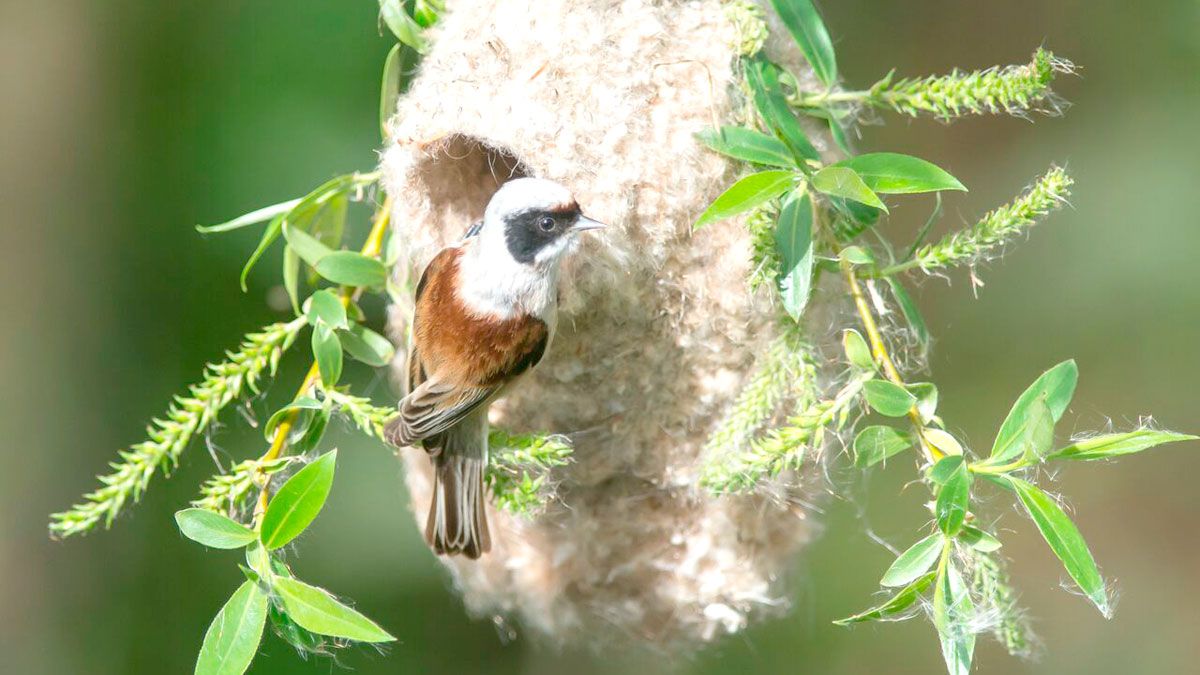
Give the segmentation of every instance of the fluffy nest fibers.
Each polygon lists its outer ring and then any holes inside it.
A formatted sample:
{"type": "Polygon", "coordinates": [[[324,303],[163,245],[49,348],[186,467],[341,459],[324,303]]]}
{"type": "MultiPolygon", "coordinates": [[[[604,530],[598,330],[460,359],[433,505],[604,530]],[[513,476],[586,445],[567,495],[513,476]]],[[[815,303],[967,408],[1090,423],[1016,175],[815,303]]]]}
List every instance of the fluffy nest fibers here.
{"type": "MultiPolygon", "coordinates": [[[[755,359],[778,333],[769,302],[747,290],[750,242],[741,222],[716,223],[693,235],[695,217],[735,178],[735,166],[696,143],[695,132],[737,119],[743,109],[738,47],[743,41],[723,3],[715,0],[455,0],[432,33],[432,45],[390,125],[390,141],[383,158],[387,192],[395,197],[395,232],[405,242],[409,275],[416,275],[439,249],[460,237],[502,181],[525,174],[545,177],[569,185],[588,214],[611,225],[564,264],[558,336],[541,366],[492,409],[492,423],[507,430],[564,433],[575,443],[573,463],[555,472],[556,498],[532,520],[489,510],[494,549],[481,560],[444,559],[472,614],[514,616],[524,628],[557,642],[633,638],[654,646],[689,645],[741,630],[752,618],[780,611],[787,603],[781,577],[815,528],[794,499],[708,495],[696,485],[704,441],[742,387],[755,359]]],[[[423,522],[432,483],[428,462],[422,451],[402,452],[417,519],[423,522]]],[[[769,15],[768,56],[807,77],[784,29],[769,15]]],[[[402,345],[407,335],[408,307],[392,308],[391,335],[402,345]]],[[[399,353],[395,373],[402,377],[404,353],[399,353]]]]}

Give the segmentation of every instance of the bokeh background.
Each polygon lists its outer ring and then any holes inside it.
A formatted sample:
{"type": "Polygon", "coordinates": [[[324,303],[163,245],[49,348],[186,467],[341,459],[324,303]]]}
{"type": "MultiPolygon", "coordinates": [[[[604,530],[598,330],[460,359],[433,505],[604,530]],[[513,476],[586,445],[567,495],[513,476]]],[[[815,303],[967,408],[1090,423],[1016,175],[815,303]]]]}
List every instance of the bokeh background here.
{"type": "MultiPolygon", "coordinates": [[[[213,467],[203,445],[191,448],[172,480],[156,480],[143,502],[108,532],[57,543],[46,538],[46,517],[89,489],[116,449],[139,439],[145,422],[241,334],[280,317],[267,304],[274,268],[269,259],[242,295],[235,276],[256,235],[201,237],[191,228],[301,193],[333,174],[374,166],[378,76],[389,42],[379,36],[373,0],[223,0],[203,4],[138,0],[5,2],[0,10],[0,430],[4,469],[0,474],[0,645],[6,673],[100,674],[189,673],[206,625],[240,578],[233,553],[207,552],[178,535],[171,518],[213,467]]],[[[1041,370],[1066,357],[1078,358],[1083,377],[1064,430],[1130,425],[1150,410],[1164,426],[1196,432],[1200,367],[1200,188],[1200,5],[1192,0],[1011,0],[1007,2],[823,2],[847,83],[865,86],[894,66],[903,76],[1024,61],[1040,43],[1083,66],[1056,88],[1074,104],[1063,118],[975,118],[948,125],[895,118],[864,129],[860,148],[915,153],[947,167],[972,189],[945,201],[949,223],[966,222],[1013,195],[1051,162],[1066,163],[1077,181],[1072,205],[983,275],[977,298],[964,280],[925,282],[919,296],[937,341],[931,364],[952,428],[985,445],[1016,394],[1041,370]]],[[[1058,480],[1120,601],[1115,619],[1106,622],[1081,598],[1059,588],[1066,577],[1029,523],[1010,510],[1003,523],[1012,570],[1046,649],[1035,662],[1013,660],[987,639],[976,656],[979,673],[1182,673],[1200,670],[1200,444],[1191,442],[1112,464],[1070,466],[1058,480]]],[[[579,652],[506,639],[490,620],[471,620],[423,545],[407,509],[398,463],[384,450],[343,433],[339,481],[296,566],[302,577],[346,595],[400,639],[384,656],[364,648],[345,654],[344,663],[359,673],[593,673],[658,671],[665,664],[643,654],[579,652]]],[[[890,554],[864,536],[864,526],[901,544],[922,514],[920,490],[902,491],[909,472],[896,468],[858,486],[856,502],[828,501],[825,534],[796,565],[794,611],[674,664],[683,673],[938,673],[943,667],[930,627],[921,621],[845,630],[828,623],[865,605],[890,554]]],[[[251,673],[331,673],[329,661],[302,662],[272,635],[251,673]]],[[[231,425],[213,439],[235,457],[257,452],[254,436],[231,425]]],[[[912,228],[926,217],[931,200],[897,200],[895,229],[912,228]]],[[[275,393],[291,391],[301,374],[295,364],[284,369],[275,393]]],[[[354,376],[380,393],[385,384],[359,370],[354,376]]]]}

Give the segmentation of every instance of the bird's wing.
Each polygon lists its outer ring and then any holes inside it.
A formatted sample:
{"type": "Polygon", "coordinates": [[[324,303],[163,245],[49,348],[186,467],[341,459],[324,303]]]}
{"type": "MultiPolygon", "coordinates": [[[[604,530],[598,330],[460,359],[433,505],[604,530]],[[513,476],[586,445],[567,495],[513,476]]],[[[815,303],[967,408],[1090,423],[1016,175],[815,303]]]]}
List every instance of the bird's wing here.
{"type": "Polygon", "coordinates": [[[498,392],[502,385],[478,387],[448,384],[437,379],[425,380],[400,402],[400,415],[388,424],[386,432],[390,441],[397,445],[410,445],[445,431],[482,405],[494,394],[498,392]]]}

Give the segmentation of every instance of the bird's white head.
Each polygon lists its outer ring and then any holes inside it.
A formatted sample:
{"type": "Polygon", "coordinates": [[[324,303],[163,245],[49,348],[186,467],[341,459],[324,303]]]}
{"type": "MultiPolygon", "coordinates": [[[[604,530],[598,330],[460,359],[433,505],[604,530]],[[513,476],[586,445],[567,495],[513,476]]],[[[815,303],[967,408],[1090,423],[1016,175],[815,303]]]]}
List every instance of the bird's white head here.
{"type": "Polygon", "coordinates": [[[543,267],[557,264],[565,252],[569,250],[578,233],[603,227],[601,223],[583,215],[577,202],[569,190],[556,182],[538,178],[520,178],[505,183],[492,197],[485,211],[482,235],[493,246],[500,245],[519,264],[543,267]]]}

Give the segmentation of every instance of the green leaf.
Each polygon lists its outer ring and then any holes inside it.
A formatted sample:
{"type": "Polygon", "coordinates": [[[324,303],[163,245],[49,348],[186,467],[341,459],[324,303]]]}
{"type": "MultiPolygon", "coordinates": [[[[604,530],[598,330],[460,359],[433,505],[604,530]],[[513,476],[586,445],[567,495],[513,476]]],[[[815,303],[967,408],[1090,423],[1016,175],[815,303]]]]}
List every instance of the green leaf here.
{"type": "Polygon", "coordinates": [[[343,366],[343,353],[341,344],[335,332],[327,325],[319,324],[313,329],[312,338],[312,351],[317,364],[323,386],[330,388],[334,387],[340,378],[343,366]]]}
{"type": "Polygon", "coordinates": [[[927,476],[930,480],[939,486],[945,484],[950,477],[961,469],[964,463],[965,459],[963,455],[950,455],[938,460],[933,466],[929,468],[927,476]]]}
{"type": "Polygon", "coordinates": [[[339,284],[354,287],[382,287],[387,281],[387,269],[379,259],[351,251],[335,251],[321,258],[315,265],[316,271],[327,280],[339,284]]]}
{"type": "Polygon", "coordinates": [[[271,565],[270,553],[264,548],[260,542],[256,542],[246,547],[246,562],[249,568],[262,578],[269,577],[271,565]]]}
{"type": "Polygon", "coordinates": [[[889,194],[905,194],[920,193],[944,190],[955,190],[966,191],[965,186],[950,174],[928,161],[911,156],[895,153],[869,153],[849,158],[832,165],[852,169],[873,192],[889,194]]]}
{"type": "Polygon", "coordinates": [[[1163,444],[1197,439],[1197,436],[1150,429],[1143,429],[1130,432],[1107,434],[1081,440],[1058,450],[1046,458],[1051,459],[1084,460],[1086,461],[1103,459],[1135,453],[1163,444]]]}
{"type": "Polygon", "coordinates": [[[422,53],[426,51],[427,44],[422,34],[421,26],[405,11],[403,0],[379,0],[381,16],[384,22],[400,42],[422,53]]]}
{"type": "Polygon", "coordinates": [[[833,621],[835,625],[844,626],[856,623],[885,619],[901,614],[914,605],[933,581],[935,574],[931,572],[919,578],[882,604],[849,617],[833,621]]]}
{"type": "Polygon", "coordinates": [[[1021,455],[1023,449],[1019,441],[1027,432],[1025,428],[1030,422],[1029,409],[1035,401],[1044,397],[1054,423],[1059,420],[1069,404],[1074,392],[1078,376],[1078,370],[1074,360],[1067,360],[1055,366],[1038,377],[1018,398],[998,431],[988,463],[995,464],[1010,461],[1021,455]]]}
{"type": "Polygon", "coordinates": [[[309,299],[306,316],[310,325],[315,326],[321,321],[333,329],[345,329],[349,327],[347,312],[346,308],[337,294],[327,288],[314,293],[309,299]]]}
{"type": "Polygon", "coordinates": [[[918,342],[918,346],[923,350],[928,348],[930,336],[925,322],[919,308],[901,282],[892,275],[885,278],[905,318],[918,342]]]}
{"type": "Polygon", "coordinates": [[[926,428],[923,433],[923,437],[927,444],[928,444],[944,455],[963,455],[963,450],[961,445],[955,437],[951,434],[942,429],[934,428],[926,428]]]}
{"type": "Polygon", "coordinates": [[[776,170],[769,170],[751,174],[742,178],[731,186],[710,205],[693,226],[698,229],[712,222],[728,218],[751,209],[779,196],[792,187],[796,177],[792,171],[776,170]]]}
{"type": "Polygon", "coordinates": [[[696,134],[702,143],[715,152],[740,160],[756,164],[792,168],[796,168],[797,164],[788,147],[776,138],[751,129],[731,126],[723,126],[718,129],[707,129],[696,134]]]}
{"type": "Polygon", "coordinates": [[[1025,460],[1029,463],[1036,463],[1051,450],[1053,442],[1054,422],[1051,411],[1046,403],[1046,398],[1042,396],[1034,400],[1027,410],[1027,421],[1023,428],[1023,433],[1019,438],[1018,444],[1022,451],[1025,460]]]}
{"type": "Polygon", "coordinates": [[[833,165],[824,168],[816,172],[811,178],[811,186],[818,191],[829,195],[847,198],[887,212],[886,206],[855,171],[846,167],[833,165]]]}
{"type": "Polygon", "coordinates": [[[331,411],[328,403],[318,410],[306,412],[307,419],[302,427],[296,427],[297,431],[303,427],[303,434],[289,442],[291,451],[299,455],[315,450],[323,437],[331,417],[331,411]]]}
{"type": "Polygon", "coordinates": [[[287,615],[303,628],[318,634],[371,643],[390,641],[395,639],[376,624],[358,612],[339,602],[324,590],[287,577],[275,577],[274,587],[281,597],[287,615]]]}
{"type": "Polygon", "coordinates": [[[799,321],[810,297],[813,265],[812,208],[809,196],[805,193],[798,196],[794,193],[784,200],[775,230],[775,243],[780,256],[781,266],[779,281],[784,308],[793,320],[799,321]]]}
{"type": "Polygon", "coordinates": [[[948,558],[944,556],[939,568],[935,583],[934,602],[934,622],[939,634],[944,660],[950,675],[969,675],[975,643],[975,637],[970,625],[974,608],[969,592],[960,575],[948,558]]]}
{"type": "Polygon", "coordinates": [[[779,84],[779,72],[777,67],[764,59],[759,58],[746,63],[745,73],[755,101],[755,105],[766,128],[787,146],[792,155],[799,160],[817,160],[820,156],[807,138],[786,99],[779,84]]]}
{"type": "Polygon", "coordinates": [[[847,358],[850,363],[861,370],[868,371],[876,371],[876,365],[866,341],[859,332],[853,329],[848,329],[843,332],[842,345],[847,358]]]}
{"type": "Polygon", "coordinates": [[[828,87],[833,86],[837,79],[837,70],[835,53],[827,30],[819,14],[811,0],[771,0],[771,4],[798,45],[819,80],[828,87]]]}
{"type": "Polygon", "coordinates": [[[1039,488],[1023,480],[1010,476],[1001,476],[1016,493],[1023,506],[1054,553],[1063,563],[1069,575],[1106,618],[1111,615],[1111,609],[1102,578],[1090,551],[1078,529],[1058,504],[1039,488]]]}
{"type": "Polygon", "coordinates": [[[880,580],[880,585],[887,587],[895,587],[904,586],[925,575],[938,559],[943,547],[944,539],[941,533],[934,533],[920,540],[898,556],[880,580]]]}
{"type": "Polygon", "coordinates": [[[869,250],[859,246],[849,246],[839,251],[839,258],[854,265],[874,265],[875,259],[869,250]]]}
{"type": "Polygon", "coordinates": [[[274,219],[291,211],[302,200],[294,199],[289,201],[268,206],[255,210],[223,223],[210,226],[196,226],[197,231],[204,233],[220,233],[238,229],[262,222],[274,219]]]}
{"type": "Polygon", "coordinates": [[[907,384],[906,388],[917,400],[917,406],[918,412],[923,422],[928,423],[935,417],[938,404],[939,396],[937,388],[933,383],[923,382],[907,384]]]}
{"type": "Polygon", "coordinates": [[[290,246],[286,246],[284,251],[282,276],[285,289],[287,293],[295,314],[300,315],[299,292],[299,285],[300,259],[294,250],[290,246]]]}
{"type": "Polygon", "coordinates": [[[884,425],[876,425],[864,428],[857,434],[853,442],[856,466],[862,468],[870,467],[913,446],[914,439],[908,432],[884,425]]]}
{"type": "Polygon", "coordinates": [[[843,152],[847,154],[852,154],[849,142],[846,136],[846,132],[838,118],[833,115],[828,115],[827,121],[831,136],[838,148],[843,152]]]}
{"type": "Polygon", "coordinates": [[[268,608],[268,597],[256,583],[247,580],[234,593],[214,618],[207,631],[195,667],[195,675],[240,675],[246,671],[254,657],[261,639],[268,608]]]}
{"type": "Polygon", "coordinates": [[[404,75],[402,65],[402,53],[405,48],[403,44],[398,43],[392,47],[385,59],[381,84],[379,115],[381,137],[386,141],[388,137],[387,123],[395,114],[397,108],[404,75]]]}
{"type": "Polygon", "coordinates": [[[205,509],[191,508],[175,512],[175,518],[180,531],[188,538],[211,548],[226,549],[240,548],[253,542],[258,537],[252,530],[225,516],[205,509]]]}
{"type": "Polygon", "coordinates": [[[272,219],[265,230],[257,246],[243,267],[239,279],[240,288],[244,292],[248,291],[247,282],[248,275],[253,267],[271,245],[279,236],[281,232],[284,216],[280,215],[272,219]]]}
{"type": "Polygon", "coordinates": [[[288,222],[283,224],[283,233],[291,249],[302,259],[311,266],[315,266],[323,258],[334,252],[319,240],[288,222]]]}
{"type": "Polygon", "coordinates": [[[949,474],[937,493],[935,505],[935,516],[938,527],[949,537],[955,536],[962,528],[968,508],[972,475],[967,469],[966,462],[960,462],[955,470],[949,474]]]}
{"type": "Polygon", "coordinates": [[[303,468],[285,482],[269,502],[261,527],[261,541],[267,549],[273,550],[285,545],[306,529],[316,517],[325,503],[333,481],[337,451],[335,448],[303,468]]]}
{"type": "Polygon", "coordinates": [[[264,427],[264,435],[267,440],[271,440],[275,430],[283,419],[289,415],[304,410],[320,410],[324,405],[319,401],[313,398],[306,396],[299,396],[286,406],[276,411],[269,419],[267,423],[264,427]]]}
{"type": "Polygon", "coordinates": [[[876,379],[865,382],[864,391],[867,402],[874,410],[883,415],[891,417],[898,417],[906,415],[916,402],[916,398],[904,388],[889,381],[876,379]]]}
{"type": "Polygon", "coordinates": [[[382,367],[390,364],[395,354],[394,346],[387,338],[359,324],[352,324],[348,330],[336,333],[345,351],[352,357],[368,365],[375,367],[382,367]]]}
{"type": "Polygon", "coordinates": [[[978,528],[968,525],[964,525],[957,538],[967,544],[972,548],[981,552],[988,553],[996,551],[1002,546],[1000,541],[992,535],[978,528]]]}

